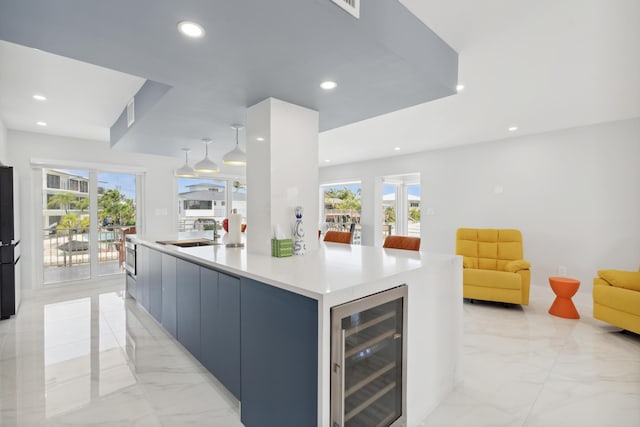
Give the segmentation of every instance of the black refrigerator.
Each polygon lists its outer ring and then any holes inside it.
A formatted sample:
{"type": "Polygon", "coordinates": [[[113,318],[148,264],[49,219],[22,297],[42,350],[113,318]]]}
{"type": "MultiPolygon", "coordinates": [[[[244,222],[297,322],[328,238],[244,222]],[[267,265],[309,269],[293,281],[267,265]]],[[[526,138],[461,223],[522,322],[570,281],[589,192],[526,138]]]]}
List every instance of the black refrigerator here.
{"type": "Polygon", "coordinates": [[[17,189],[13,174],[13,168],[8,166],[0,166],[0,320],[7,319],[16,313],[16,304],[19,300],[19,280],[20,274],[19,270],[20,252],[19,228],[17,224],[19,217],[17,213],[17,203],[14,203],[14,198],[17,194],[17,189]]]}

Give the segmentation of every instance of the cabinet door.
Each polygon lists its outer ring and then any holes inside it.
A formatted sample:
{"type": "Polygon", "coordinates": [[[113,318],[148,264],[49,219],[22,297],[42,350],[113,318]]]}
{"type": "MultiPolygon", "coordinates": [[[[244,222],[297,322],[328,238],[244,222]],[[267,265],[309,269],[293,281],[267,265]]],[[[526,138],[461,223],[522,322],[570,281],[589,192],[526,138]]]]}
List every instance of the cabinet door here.
{"type": "Polygon", "coordinates": [[[235,396],[240,400],[240,279],[233,277],[219,272],[218,298],[219,302],[219,310],[217,311],[218,343],[219,348],[224,350],[219,353],[220,358],[219,363],[220,372],[216,376],[229,390],[235,396]]]}
{"type": "Polygon", "coordinates": [[[240,282],[237,278],[205,268],[201,268],[201,362],[236,398],[240,399],[240,282]]]}
{"type": "Polygon", "coordinates": [[[150,249],[149,251],[148,266],[149,278],[148,282],[149,290],[149,312],[157,321],[161,322],[162,314],[162,270],[161,266],[162,262],[162,254],[156,250],[150,249]]]}
{"type": "Polygon", "coordinates": [[[201,356],[200,361],[214,376],[218,377],[219,367],[219,353],[221,350],[218,343],[218,330],[220,327],[218,324],[218,312],[219,308],[218,285],[219,276],[217,271],[201,267],[200,271],[201,285],[201,356]]]}
{"type": "Polygon", "coordinates": [[[196,358],[200,359],[200,342],[201,338],[200,317],[200,267],[195,264],[183,260],[177,259],[177,338],[179,342],[193,354],[196,358]]]}
{"type": "Polygon", "coordinates": [[[241,421],[246,426],[304,427],[317,425],[318,345],[318,304],[315,300],[243,277],[241,283],[241,400],[242,404],[241,421]]]}
{"type": "Polygon", "coordinates": [[[176,258],[166,254],[162,254],[161,268],[162,274],[161,282],[162,284],[162,305],[161,324],[173,337],[177,337],[177,324],[176,301],[177,297],[176,266],[176,258]]]}

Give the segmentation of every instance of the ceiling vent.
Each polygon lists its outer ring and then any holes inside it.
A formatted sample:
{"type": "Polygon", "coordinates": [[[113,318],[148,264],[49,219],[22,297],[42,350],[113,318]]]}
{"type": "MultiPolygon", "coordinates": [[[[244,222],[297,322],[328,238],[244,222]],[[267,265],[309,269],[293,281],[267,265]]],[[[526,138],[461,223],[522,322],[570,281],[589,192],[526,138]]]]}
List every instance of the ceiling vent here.
{"type": "Polygon", "coordinates": [[[136,98],[131,98],[131,99],[127,104],[127,126],[128,128],[132,126],[135,121],[135,108],[134,99],[136,98]]]}
{"type": "Polygon", "coordinates": [[[360,0],[330,0],[334,3],[352,15],[359,20],[360,0]]]}

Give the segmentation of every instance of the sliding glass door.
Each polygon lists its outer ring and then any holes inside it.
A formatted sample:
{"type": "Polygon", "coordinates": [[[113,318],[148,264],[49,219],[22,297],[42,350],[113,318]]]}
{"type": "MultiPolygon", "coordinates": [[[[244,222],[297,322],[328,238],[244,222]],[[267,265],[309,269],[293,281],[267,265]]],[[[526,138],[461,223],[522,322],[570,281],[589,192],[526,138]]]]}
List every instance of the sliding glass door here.
{"type": "Polygon", "coordinates": [[[135,233],[136,223],[136,176],[132,174],[97,172],[97,226],[98,256],[98,275],[102,276],[120,273],[124,268],[124,257],[125,253],[124,242],[124,236],[128,233],[135,233]]]}
{"type": "Polygon", "coordinates": [[[136,210],[136,175],[83,170],[59,169],[42,169],[43,227],[43,281],[45,285],[49,284],[85,280],[100,276],[118,274],[124,271],[124,234],[135,231],[137,219],[136,210]]]}
{"type": "Polygon", "coordinates": [[[90,202],[89,185],[89,170],[43,169],[43,248],[44,284],[90,279],[90,223],[89,206],[90,202]]]}

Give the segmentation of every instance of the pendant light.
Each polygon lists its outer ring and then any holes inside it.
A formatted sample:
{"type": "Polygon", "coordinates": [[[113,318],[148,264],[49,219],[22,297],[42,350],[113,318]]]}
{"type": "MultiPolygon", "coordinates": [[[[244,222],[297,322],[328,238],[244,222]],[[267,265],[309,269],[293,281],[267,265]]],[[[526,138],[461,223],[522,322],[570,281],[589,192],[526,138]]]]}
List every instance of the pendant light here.
{"type": "Polygon", "coordinates": [[[218,164],[209,159],[208,154],[208,147],[212,140],[208,138],[205,138],[201,140],[205,145],[205,158],[194,165],[194,168],[197,173],[215,173],[219,172],[218,164]]]}
{"type": "Polygon", "coordinates": [[[181,150],[185,152],[185,164],[181,167],[175,171],[175,176],[180,177],[193,178],[197,177],[197,175],[193,167],[191,167],[188,163],[188,154],[191,150],[187,148],[184,148],[181,150]]]}
{"type": "Polygon", "coordinates": [[[240,149],[239,145],[238,136],[239,130],[243,128],[243,125],[235,124],[230,127],[236,130],[236,145],[234,149],[223,156],[223,162],[225,165],[244,166],[247,162],[246,157],[246,153],[240,149]]]}

